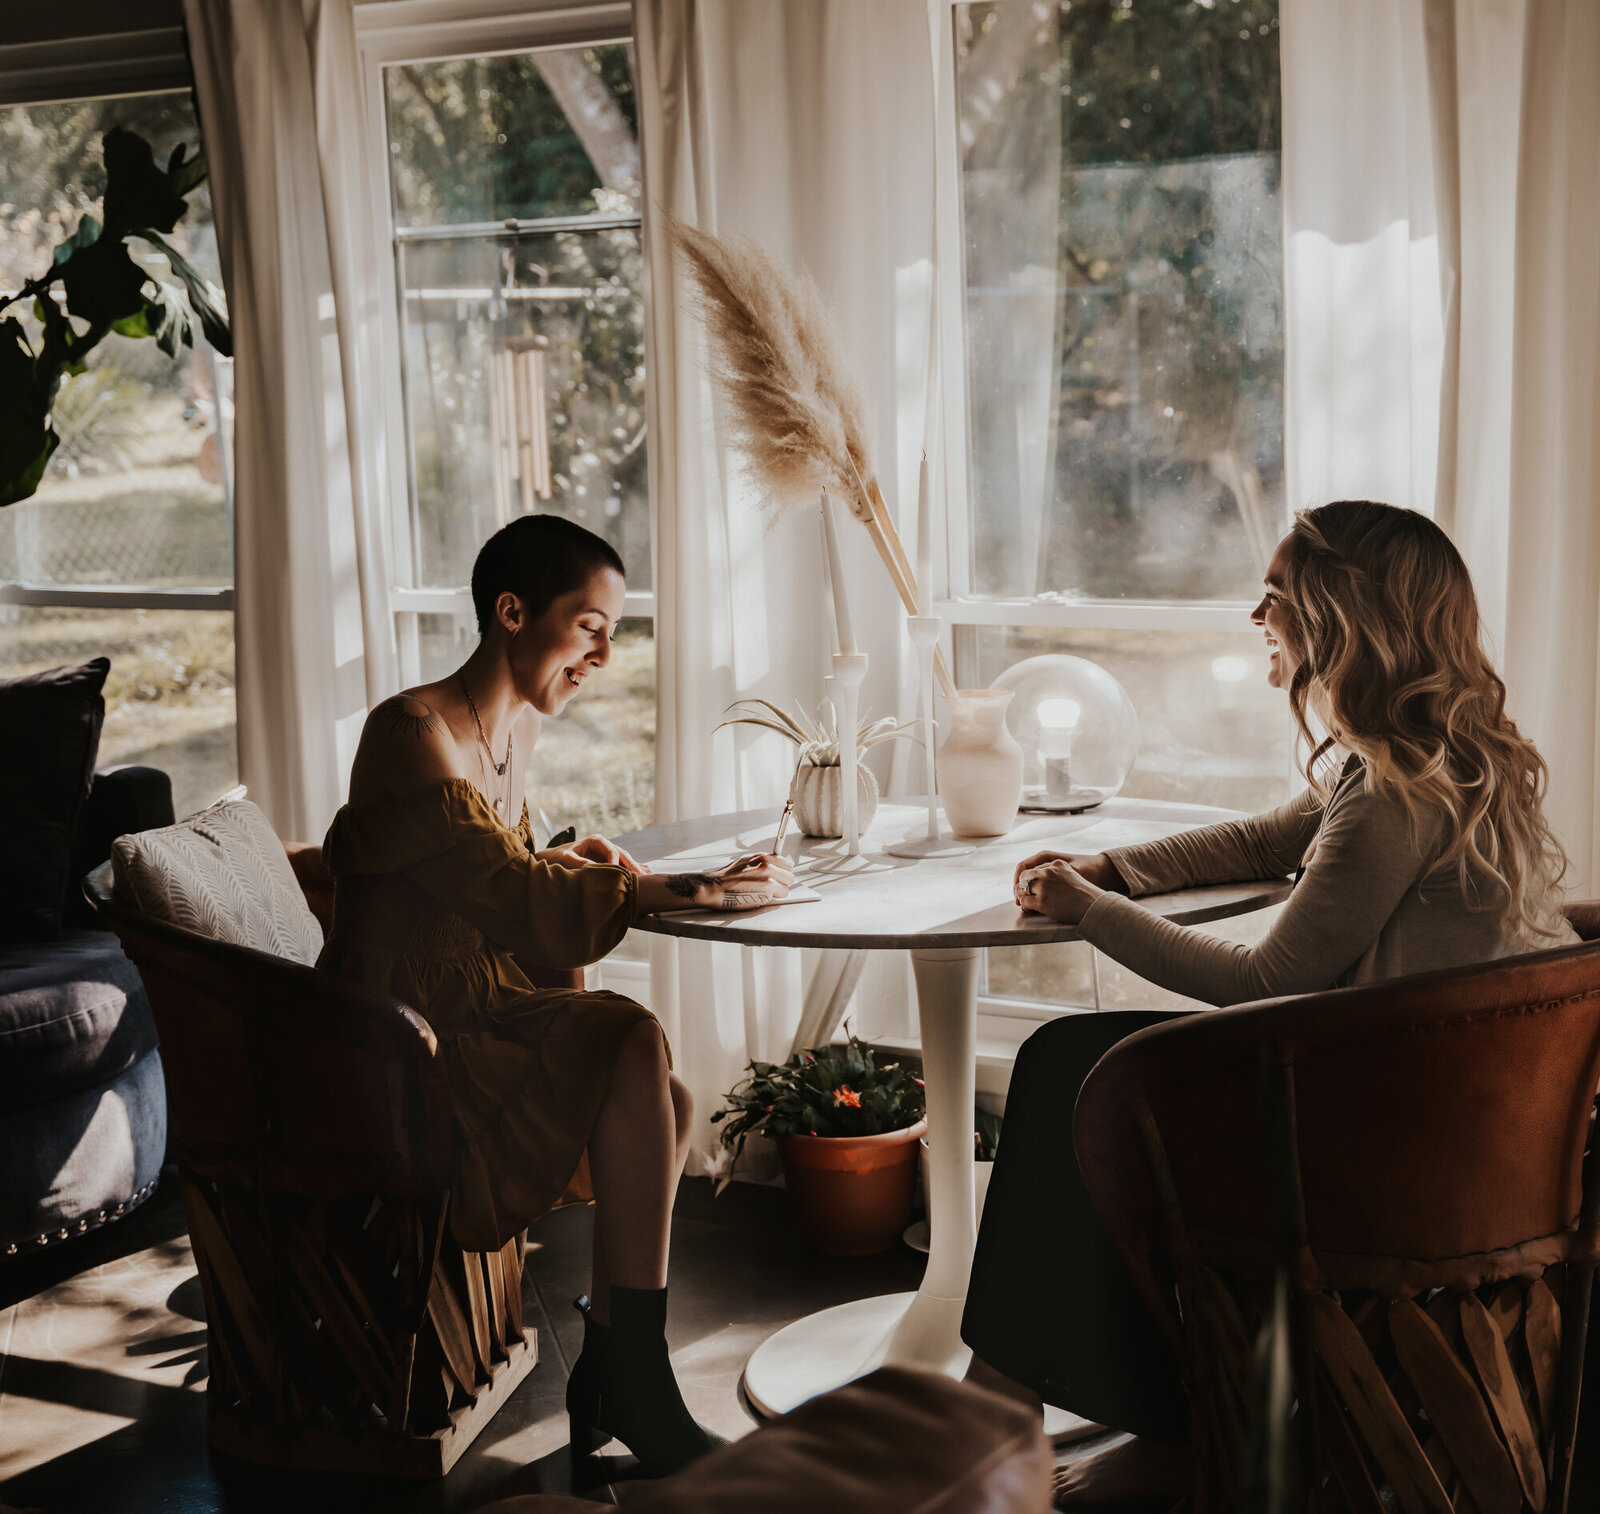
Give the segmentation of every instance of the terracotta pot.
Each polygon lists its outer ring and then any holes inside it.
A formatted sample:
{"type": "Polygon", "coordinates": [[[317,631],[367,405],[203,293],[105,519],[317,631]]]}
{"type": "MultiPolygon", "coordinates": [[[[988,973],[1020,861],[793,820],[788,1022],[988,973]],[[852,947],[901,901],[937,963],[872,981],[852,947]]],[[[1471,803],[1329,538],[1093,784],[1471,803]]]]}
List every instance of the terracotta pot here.
{"type": "Polygon", "coordinates": [[[926,1132],[926,1120],[913,1126],[873,1136],[845,1137],[794,1135],[776,1140],[794,1210],[809,1244],[826,1255],[857,1256],[881,1252],[894,1244],[907,1224],[912,1201],[920,1137],[926,1132]]]}
{"type": "MultiPolygon", "coordinates": [[[[804,836],[820,838],[835,838],[842,836],[843,818],[843,796],[842,769],[839,765],[819,766],[807,763],[800,768],[796,792],[795,821],[804,836]]],[[[865,832],[874,816],[879,798],[879,788],[874,774],[863,762],[857,763],[858,820],[861,831],[865,832]]]]}

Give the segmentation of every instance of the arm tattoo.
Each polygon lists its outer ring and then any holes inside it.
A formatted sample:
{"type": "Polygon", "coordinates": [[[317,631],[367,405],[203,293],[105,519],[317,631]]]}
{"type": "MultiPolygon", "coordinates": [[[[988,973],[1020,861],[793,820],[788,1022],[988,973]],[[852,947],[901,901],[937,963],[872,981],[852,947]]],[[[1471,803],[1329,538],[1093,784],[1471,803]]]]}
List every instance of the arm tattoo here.
{"type": "Polygon", "coordinates": [[[390,735],[404,734],[419,738],[432,733],[439,727],[434,713],[418,700],[397,696],[383,706],[390,735]]]}
{"type": "Polygon", "coordinates": [[[772,902],[778,897],[775,891],[759,891],[755,890],[733,891],[724,890],[721,902],[715,907],[724,912],[751,910],[762,907],[772,902]]]}
{"type": "Polygon", "coordinates": [[[667,875],[665,880],[668,890],[675,895],[692,900],[700,887],[718,887],[722,881],[710,874],[700,873],[676,873],[667,875]]]}

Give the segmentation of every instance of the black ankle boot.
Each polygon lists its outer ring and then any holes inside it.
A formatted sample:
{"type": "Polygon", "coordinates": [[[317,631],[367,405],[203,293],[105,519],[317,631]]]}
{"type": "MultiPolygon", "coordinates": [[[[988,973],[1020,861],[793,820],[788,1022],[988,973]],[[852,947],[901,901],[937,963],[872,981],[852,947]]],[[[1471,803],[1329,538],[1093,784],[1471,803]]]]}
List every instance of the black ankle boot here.
{"type": "Polygon", "coordinates": [[[600,1326],[591,1320],[584,1299],[578,1305],[585,1318],[585,1345],[569,1379],[567,1400],[573,1451],[583,1455],[613,1437],[623,1442],[636,1457],[645,1476],[666,1476],[722,1442],[695,1423],[682,1399],[669,1360],[665,1337],[666,1289],[642,1290],[611,1286],[611,1326],[600,1326]]]}
{"type": "Polygon", "coordinates": [[[600,1392],[603,1376],[603,1362],[610,1334],[610,1327],[598,1324],[592,1317],[589,1297],[582,1295],[573,1302],[584,1321],[584,1336],[582,1349],[570,1372],[566,1392],[566,1405],[569,1418],[570,1445],[573,1456],[584,1456],[598,1449],[610,1437],[598,1428],[600,1392]]]}

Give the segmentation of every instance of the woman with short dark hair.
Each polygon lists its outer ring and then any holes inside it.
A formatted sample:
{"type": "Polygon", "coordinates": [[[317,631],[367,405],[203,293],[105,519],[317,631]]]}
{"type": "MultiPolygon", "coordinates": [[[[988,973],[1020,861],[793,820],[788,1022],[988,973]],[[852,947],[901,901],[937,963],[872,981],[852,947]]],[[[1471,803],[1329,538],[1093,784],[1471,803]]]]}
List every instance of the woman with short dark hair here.
{"type": "Polygon", "coordinates": [[[625,602],[623,564],[609,543],[558,516],[515,519],[483,545],[471,577],[481,642],[462,666],[446,677],[396,694],[369,712],[352,770],[349,802],[336,817],[323,848],[336,882],[333,926],[318,965],[393,994],[421,1012],[437,1035],[454,1102],[457,1139],[449,1218],[454,1236],[467,1250],[495,1250],[558,1202],[596,1200],[592,1308],[585,1305],[584,1349],[570,1376],[567,1397],[574,1449],[585,1452],[615,1435],[653,1476],[675,1470],[711,1444],[684,1406],[670,1367],[664,1334],[668,1232],[676,1185],[687,1155],[693,1107],[657,1023],[645,1008],[615,993],[533,988],[519,962],[573,969],[605,957],[641,914],[686,907],[751,910],[787,893],[793,871],[781,857],[746,855],[715,874],[655,875],[599,835],[537,851],[523,793],[523,773],[543,720],[558,715],[587,680],[604,670],[625,602]]]}

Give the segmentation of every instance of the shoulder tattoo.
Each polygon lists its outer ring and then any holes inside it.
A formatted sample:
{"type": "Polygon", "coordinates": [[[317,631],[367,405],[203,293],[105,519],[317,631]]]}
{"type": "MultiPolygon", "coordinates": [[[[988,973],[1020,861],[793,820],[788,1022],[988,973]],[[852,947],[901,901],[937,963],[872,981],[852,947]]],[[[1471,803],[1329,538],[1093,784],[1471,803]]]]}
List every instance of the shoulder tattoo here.
{"type": "Polygon", "coordinates": [[[440,729],[440,721],[431,709],[419,700],[398,694],[379,707],[384,717],[388,732],[392,735],[408,735],[419,739],[440,729]]]}

